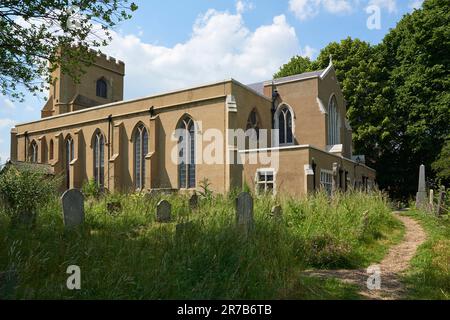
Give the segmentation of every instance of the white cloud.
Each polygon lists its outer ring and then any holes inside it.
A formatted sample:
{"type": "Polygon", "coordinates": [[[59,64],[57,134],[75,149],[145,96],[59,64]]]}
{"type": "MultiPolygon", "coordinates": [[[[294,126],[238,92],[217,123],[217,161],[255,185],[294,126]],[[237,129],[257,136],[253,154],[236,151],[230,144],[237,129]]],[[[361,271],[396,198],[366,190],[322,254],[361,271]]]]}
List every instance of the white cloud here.
{"type": "Polygon", "coordinates": [[[0,118],[0,129],[6,128],[10,128],[14,127],[14,126],[16,122],[14,120],[7,118],[0,118]]]}
{"type": "Polygon", "coordinates": [[[294,13],[296,17],[300,20],[306,20],[315,16],[319,13],[320,5],[321,0],[290,0],[289,3],[289,7],[290,11],[294,13]]]}
{"type": "Polygon", "coordinates": [[[359,2],[359,0],[289,0],[289,7],[290,11],[294,13],[296,17],[300,20],[306,20],[312,18],[318,14],[322,8],[326,11],[332,14],[344,14],[351,13],[353,9],[359,2]]]}
{"type": "Polygon", "coordinates": [[[16,109],[16,107],[14,103],[9,99],[5,97],[3,99],[2,107],[3,106],[7,109],[12,110],[16,109]]]}
{"type": "Polygon", "coordinates": [[[282,64],[301,51],[298,39],[294,28],[288,24],[284,15],[275,16],[271,24],[261,26],[252,32],[246,27],[242,15],[238,12],[234,14],[227,12],[220,12],[212,9],[199,16],[193,27],[191,37],[187,41],[177,44],[172,47],[160,46],[144,42],[135,35],[124,35],[113,32],[113,40],[105,52],[117,58],[125,61],[127,76],[126,80],[127,98],[148,95],[152,93],[181,88],[207,82],[221,80],[232,77],[242,82],[247,83],[270,79],[282,64]]]}
{"type": "Polygon", "coordinates": [[[337,14],[340,13],[348,13],[352,12],[352,8],[351,1],[347,0],[322,0],[323,5],[324,7],[328,12],[337,14]]]}
{"type": "Polygon", "coordinates": [[[414,9],[420,9],[422,7],[424,0],[410,0],[409,4],[409,8],[414,9]]]}
{"type": "Polygon", "coordinates": [[[314,59],[316,54],[317,54],[318,50],[307,45],[303,48],[302,53],[302,55],[303,57],[307,57],[311,59],[312,60],[314,59]]]}
{"type": "Polygon", "coordinates": [[[238,0],[236,4],[236,10],[238,14],[241,14],[245,12],[253,9],[254,7],[253,3],[249,2],[244,2],[246,1],[238,0]]]}
{"type": "Polygon", "coordinates": [[[370,0],[369,3],[369,5],[374,5],[380,7],[381,9],[385,9],[390,13],[396,13],[397,11],[397,5],[396,0],[370,0]]]}

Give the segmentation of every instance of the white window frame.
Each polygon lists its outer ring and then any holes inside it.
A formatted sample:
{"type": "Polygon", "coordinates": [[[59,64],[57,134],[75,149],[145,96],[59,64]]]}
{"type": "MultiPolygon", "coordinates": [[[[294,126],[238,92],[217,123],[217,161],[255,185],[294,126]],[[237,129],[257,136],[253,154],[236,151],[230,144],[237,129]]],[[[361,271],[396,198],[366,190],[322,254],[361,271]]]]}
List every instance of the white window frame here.
{"type": "Polygon", "coordinates": [[[331,196],[333,183],[333,171],[331,170],[320,169],[320,184],[321,188],[327,192],[329,196],[331,196]]]}
{"type": "Polygon", "coordinates": [[[341,127],[341,114],[340,116],[336,95],[332,94],[330,97],[327,109],[328,135],[327,133],[328,146],[338,145],[341,144],[341,133],[340,135],[341,127]]]}
{"type": "Polygon", "coordinates": [[[266,193],[270,190],[268,187],[269,184],[273,184],[272,193],[274,196],[276,193],[276,178],[277,172],[275,169],[271,168],[261,168],[256,170],[255,181],[256,194],[261,194],[260,190],[260,186],[263,186],[264,192],[266,193]],[[272,174],[273,180],[267,180],[267,177],[272,174]],[[262,180],[261,181],[260,177],[263,175],[266,179],[262,180]]]}
{"type": "MultiPolygon", "coordinates": [[[[291,106],[286,103],[281,103],[278,107],[274,115],[274,129],[279,131],[275,131],[273,145],[278,146],[290,146],[295,145],[296,138],[295,131],[295,115],[293,110],[291,106]],[[280,143],[280,128],[279,117],[280,115],[283,111],[283,109],[287,109],[287,112],[289,112],[291,117],[292,125],[292,142],[280,143]]],[[[285,119],[285,126],[284,131],[285,140],[287,140],[287,127],[286,116],[285,119]]]]}

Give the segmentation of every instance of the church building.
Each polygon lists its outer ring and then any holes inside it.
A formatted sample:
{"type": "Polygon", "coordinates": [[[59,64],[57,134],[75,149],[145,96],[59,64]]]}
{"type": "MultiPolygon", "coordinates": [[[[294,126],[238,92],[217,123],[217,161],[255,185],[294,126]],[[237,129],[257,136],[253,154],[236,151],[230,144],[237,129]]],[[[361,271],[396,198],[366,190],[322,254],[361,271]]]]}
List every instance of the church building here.
{"type": "Polygon", "coordinates": [[[326,69],[248,85],[230,79],[126,101],[123,100],[125,67],[123,62],[98,53],[95,61],[77,83],[58,69],[54,71],[48,100],[41,112],[41,119],[16,125],[11,131],[11,163],[30,162],[44,167],[53,174],[62,177],[63,189],[80,188],[89,180],[93,180],[102,188],[112,191],[129,192],[159,190],[191,192],[198,190],[203,180],[207,178],[213,192],[224,193],[245,185],[258,193],[264,192],[285,195],[299,196],[322,188],[329,192],[339,189],[345,191],[351,188],[369,189],[375,184],[376,172],[364,164],[364,156],[354,156],[352,152],[352,130],[346,118],[346,105],[332,62],[326,69]]]}

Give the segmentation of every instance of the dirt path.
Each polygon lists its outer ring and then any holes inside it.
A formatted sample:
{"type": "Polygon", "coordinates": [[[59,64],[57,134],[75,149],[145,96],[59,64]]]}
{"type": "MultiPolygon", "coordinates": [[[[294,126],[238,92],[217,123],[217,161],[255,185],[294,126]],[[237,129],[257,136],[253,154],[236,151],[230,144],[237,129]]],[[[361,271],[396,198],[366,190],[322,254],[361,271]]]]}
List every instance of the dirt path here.
{"type": "Polygon", "coordinates": [[[374,273],[368,273],[366,269],[362,270],[337,270],[309,271],[305,272],[308,276],[324,278],[336,278],[346,283],[354,284],[360,287],[360,293],[365,299],[392,300],[402,299],[405,294],[405,289],[403,285],[400,281],[399,276],[408,268],[410,261],[414,256],[418,247],[426,240],[426,235],[420,224],[411,218],[397,215],[398,219],[405,225],[406,230],[404,240],[399,244],[392,247],[387,255],[378,266],[381,272],[380,276],[381,280],[381,290],[369,290],[367,284],[368,279],[374,273]]]}

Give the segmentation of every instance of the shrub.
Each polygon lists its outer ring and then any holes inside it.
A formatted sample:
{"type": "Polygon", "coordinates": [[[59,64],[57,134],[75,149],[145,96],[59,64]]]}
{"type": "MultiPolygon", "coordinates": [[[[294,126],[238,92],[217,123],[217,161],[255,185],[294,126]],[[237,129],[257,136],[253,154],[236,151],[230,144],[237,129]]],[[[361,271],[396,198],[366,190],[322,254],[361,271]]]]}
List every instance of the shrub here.
{"type": "Polygon", "coordinates": [[[85,197],[90,198],[99,199],[102,193],[102,190],[94,179],[91,179],[82,186],[82,193],[83,193],[85,197]]]}
{"type": "Polygon", "coordinates": [[[19,170],[13,167],[6,168],[0,176],[0,196],[4,203],[5,211],[11,218],[13,225],[24,222],[23,223],[34,225],[36,219],[38,208],[47,203],[56,193],[60,180],[53,177],[49,177],[46,173],[30,166],[25,166],[19,170]]]}

